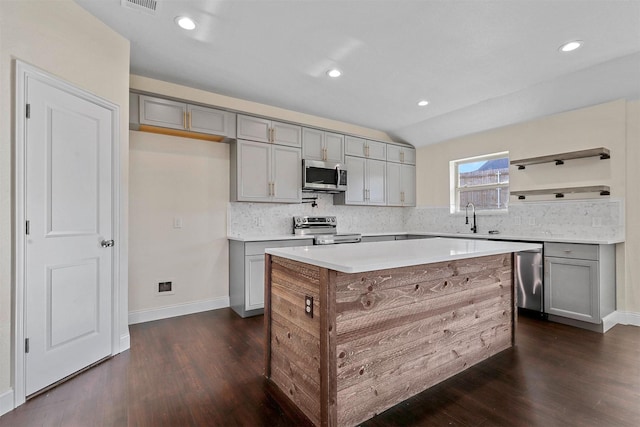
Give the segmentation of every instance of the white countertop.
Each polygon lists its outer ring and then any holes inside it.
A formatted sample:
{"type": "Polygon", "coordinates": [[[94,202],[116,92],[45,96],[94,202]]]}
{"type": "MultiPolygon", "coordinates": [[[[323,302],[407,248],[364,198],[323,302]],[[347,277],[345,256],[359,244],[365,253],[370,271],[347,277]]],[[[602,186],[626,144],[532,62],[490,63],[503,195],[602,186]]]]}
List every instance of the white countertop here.
{"type": "MultiPolygon", "coordinates": [[[[391,232],[369,233],[362,233],[362,236],[411,235],[442,237],[448,237],[470,239],[486,239],[510,241],[545,242],[573,243],[592,244],[615,244],[624,242],[624,239],[618,238],[603,239],[583,238],[576,238],[578,237],[567,238],[547,236],[518,236],[502,234],[461,233],[428,232],[420,231],[413,232],[391,232]]],[[[280,235],[254,236],[249,235],[243,236],[234,236],[228,235],[227,238],[231,240],[246,242],[309,239],[313,239],[313,236],[302,236],[290,234],[280,235]]],[[[343,230],[339,232],[345,234],[343,230]]]]}
{"type": "Polygon", "coordinates": [[[251,235],[243,236],[234,236],[228,235],[226,239],[231,240],[245,242],[274,241],[283,240],[290,240],[309,239],[313,240],[314,236],[304,235],[306,236],[290,234],[280,235],[256,236],[249,236],[251,235]]]}
{"type": "Polygon", "coordinates": [[[512,241],[548,242],[571,243],[594,244],[615,244],[624,242],[624,238],[595,239],[587,237],[570,237],[572,238],[553,236],[520,236],[503,234],[461,233],[426,232],[408,232],[404,233],[396,233],[399,234],[420,235],[425,236],[448,237],[471,239],[486,239],[512,241]]]}
{"type": "Polygon", "coordinates": [[[514,252],[540,249],[542,245],[529,243],[492,241],[463,239],[434,238],[426,239],[319,246],[304,246],[284,248],[267,248],[265,253],[346,273],[355,273],[425,264],[514,252]]]}

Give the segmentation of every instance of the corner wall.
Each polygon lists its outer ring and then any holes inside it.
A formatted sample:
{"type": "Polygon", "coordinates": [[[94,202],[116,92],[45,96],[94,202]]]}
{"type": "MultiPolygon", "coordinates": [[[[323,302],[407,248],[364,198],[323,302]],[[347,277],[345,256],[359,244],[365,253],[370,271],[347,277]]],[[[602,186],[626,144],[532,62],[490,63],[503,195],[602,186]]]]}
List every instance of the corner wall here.
{"type": "Polygon", "coordinates": [[[15,60],[19,59],[110,101],[120,106],[121,182],[121,233],[119,237],[121,274],[117,283],[122,288],[120,306],[122,315],[120,333],[124,342],[128,340],[127,311],[127,214],[128,129],[129,42],[70,0],[48,1],[0,1],[0,120],[0,415],[6,407],[3,403],[9,401],[13,385],[13,349],[14,311],[13,300],[15,295],[13,242],[14,198],[13,190],[14,180],[14,116],[15,60]]]}

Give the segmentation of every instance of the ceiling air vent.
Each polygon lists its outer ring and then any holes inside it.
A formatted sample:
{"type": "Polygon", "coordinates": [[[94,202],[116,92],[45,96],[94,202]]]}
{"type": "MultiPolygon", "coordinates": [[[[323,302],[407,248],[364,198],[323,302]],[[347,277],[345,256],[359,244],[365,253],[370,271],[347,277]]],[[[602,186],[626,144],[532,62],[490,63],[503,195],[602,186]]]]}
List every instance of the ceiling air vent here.
{"type": "Polygon", "coordinates": [[[158,0],[121,0],[121,5],[126,8],[132,9],[155,15],[157,11],[158,5],[158,0]]]}

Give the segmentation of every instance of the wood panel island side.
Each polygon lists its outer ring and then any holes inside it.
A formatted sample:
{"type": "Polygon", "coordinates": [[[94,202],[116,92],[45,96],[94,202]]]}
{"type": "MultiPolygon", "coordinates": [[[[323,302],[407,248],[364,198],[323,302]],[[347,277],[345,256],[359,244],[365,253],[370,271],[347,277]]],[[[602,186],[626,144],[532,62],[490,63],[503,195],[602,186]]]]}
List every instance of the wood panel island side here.
{"type": "Polygon", "coordinates": [[[266,249],[265,284],[265,376],[317,426],[353,426],[462,371],[514,345],[515,319],[515,295],[513,287],[512,253],[541,248],[537,244],[437,238],[433,239],[271,249],[266,249]]]}

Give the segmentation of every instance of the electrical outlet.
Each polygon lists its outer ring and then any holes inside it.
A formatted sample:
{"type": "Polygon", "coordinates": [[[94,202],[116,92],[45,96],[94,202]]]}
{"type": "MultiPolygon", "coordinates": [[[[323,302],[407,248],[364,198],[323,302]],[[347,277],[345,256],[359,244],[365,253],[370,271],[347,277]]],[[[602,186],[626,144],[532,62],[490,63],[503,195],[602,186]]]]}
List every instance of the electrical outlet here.
{"type": "Polygon", "coordinates": [[[305,313],[308,317],[313,318],[313,297],[311,296],[305,296],[305,313]]]}
{"type": "Polygon", "coordinates": [[[157,285],[157,294],[163,296],[168,295],[172,295],[175,293],[174,289],[174,284],[172,280],[165,280],[167,281],[158,282],[157,285]]]}
{"type": "Polygon", "coordinates": [[[183,228],[183,219],[180,217],[174,217],[173,226],[176,230],[177,229],[183,228]]]}

